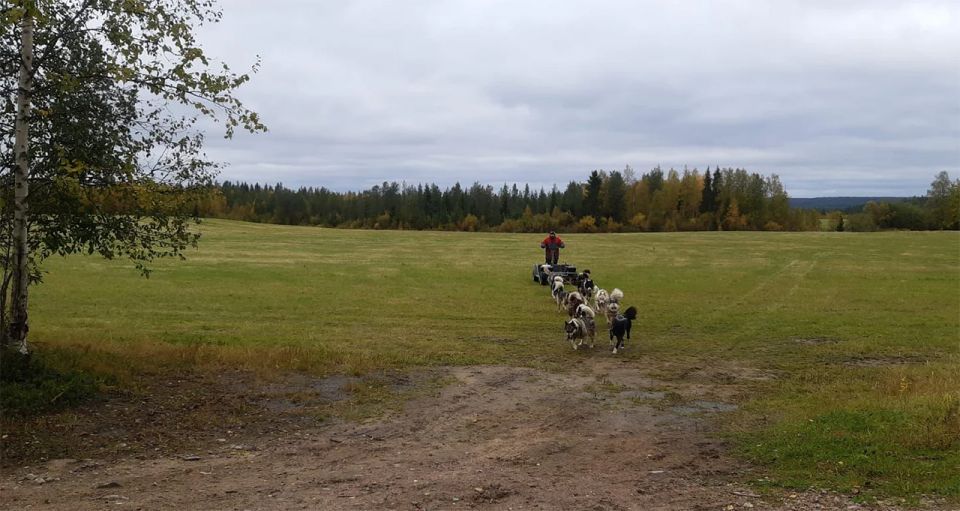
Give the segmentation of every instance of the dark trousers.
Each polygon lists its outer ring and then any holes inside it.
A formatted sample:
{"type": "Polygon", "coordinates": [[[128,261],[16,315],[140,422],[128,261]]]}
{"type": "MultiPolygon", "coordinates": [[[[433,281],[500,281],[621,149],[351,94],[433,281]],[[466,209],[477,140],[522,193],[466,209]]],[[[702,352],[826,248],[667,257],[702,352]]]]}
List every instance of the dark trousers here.
{"type": "Polygon", "coordinates": [[[554,250],[546,249],[545,252],[545,260],[546,264],[554,265],[558,263],[559,255],[559,249],[554,250]]]}

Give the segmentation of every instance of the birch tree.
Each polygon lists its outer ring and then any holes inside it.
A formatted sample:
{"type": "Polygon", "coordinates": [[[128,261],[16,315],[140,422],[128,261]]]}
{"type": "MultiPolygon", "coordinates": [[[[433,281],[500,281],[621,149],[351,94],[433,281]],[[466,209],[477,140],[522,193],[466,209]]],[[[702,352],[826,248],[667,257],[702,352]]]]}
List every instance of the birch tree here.
{"type": "MultiPolygon", "coordinates": [[[[13,246],[6,252],[12,255],[9,276],[13,284],[10,317],[10,335],[21,342],[19,348],[22,354],[27,354],[26,334],[28,329],[27,318],[28,294],[28,238],[27,216],[29,185],[29,165],[28,146],[29,123],[33,77],[33,43],[34,21],[31,9],[24,8],[20,20],[20,56],[16,97],[16,119],[14,125],[14,198],[11,240],[13,246]]],[[[8,280],[7,272],[5,271],[2,285],[5,300],[8,280]]]]}
{"type": "Polygon", "coordinates": [[[183,250],[196,244],[194,205],[210,186],[219,166],[203,155],[204,135],[196,123],[204,117],[220,121],[228,138],[239,128],[252,132],[266,130],[256,113],[246,108],[234,92],[249,79],[249,73],[234,73],[228,66],[205,55],[194,34],[202,24],[218,22],[222,14],[214,0],[7,0],[0,12],[0,87],[4,91],[0,122],[4,135],[0,144],[0,181],[4,185],[0,203],[0,257],[2,264],[0,334],[5,345],[13,340],[26,353],[28,325],[28,284],[40,282],[39,262],[53,254],[96,253],[108,258],[128,257],[143,274],[149,275],[148,263],[158,257],[183,257],[183,250]]]}

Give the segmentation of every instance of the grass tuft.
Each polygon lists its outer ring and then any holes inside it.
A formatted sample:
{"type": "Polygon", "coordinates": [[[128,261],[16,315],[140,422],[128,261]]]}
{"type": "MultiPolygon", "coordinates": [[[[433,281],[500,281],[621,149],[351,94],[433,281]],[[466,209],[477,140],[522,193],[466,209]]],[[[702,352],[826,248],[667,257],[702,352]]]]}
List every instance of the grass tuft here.
{"type": "Polygon", "coordinates": [[[0,349],[0,415],[26,416],[63,409],[95,398],[104,380],[82,370],[57,368],[41,355],[24,355],[12,349],[0,349]]]}

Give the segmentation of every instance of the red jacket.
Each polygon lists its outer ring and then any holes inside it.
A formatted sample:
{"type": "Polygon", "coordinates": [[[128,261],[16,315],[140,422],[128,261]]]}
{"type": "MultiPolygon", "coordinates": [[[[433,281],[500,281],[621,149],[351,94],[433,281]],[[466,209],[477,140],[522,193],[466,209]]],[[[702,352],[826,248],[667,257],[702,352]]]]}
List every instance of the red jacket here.
{"type": "Polygon", "coordinates": [[[543,240],[540,245],[542,249],[543,248],[547,250],[557,250],[560,248],[565,248],[565,244],[559,236],[556,236],[552,238],[548,236],[548,237],[543,240]]]}

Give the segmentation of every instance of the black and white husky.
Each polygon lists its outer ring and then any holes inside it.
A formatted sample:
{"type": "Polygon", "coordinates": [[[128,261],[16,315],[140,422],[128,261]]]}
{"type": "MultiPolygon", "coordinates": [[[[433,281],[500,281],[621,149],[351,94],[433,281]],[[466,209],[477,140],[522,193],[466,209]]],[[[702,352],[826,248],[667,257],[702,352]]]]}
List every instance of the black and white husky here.
{"type": "MultiPolygon", "coordinates": [[[[574,350],[576,350],[584,344],[584,340],[588,337],[588,328],[583,319],[579,318],[571,318],[565,322],[566,339],[570,342],[574,350]]],[[[590,344],[591,349],[594,344],[590,344]]]]}
{"type": "Polygon", "coordinates": [[[613,321],[609,329],[610,340],[613,345],[612,353],[616,354],[624,349],[624,338],[630,339],[632,321],[636,319],[637,315],[637,311],[636,307],[632,306],[626,309],[622,315],[618,314],[613,321]],[[613,342],[616,337],[616,343],[613,342]]]}
{"type": "Polygon", "coordinates": [[[619,312],[619,305],[624,295],[620,289],[616,288],[611,291],[607,300],[605,307],[602,311],[607,319],[608,327],[610,326],[613,320],[619,312]]]}
{"type": "Polygon", "coordinates": [[[564,280],[563,282],[563,277],[558,275],[555,275],[549,278],[551,279],[549,280],[550,284],[551,291],[552,291],[558,286],[563,286],[564,280]]]}
{"type": "Polygon", "coordinates": [[[607,291],[598,287],[594,295],[594,307],[593,307],[596,312],[601,314],[605,313],[606,307],[609,300],[609,295],[607,291]]]}
{"type": "Polygon", "coordinates": [[[595,318],[595,312],[590,306],[584,303],[577,306],[575,313],[575,317],[582,317],[580,318],[586,317],[595,318]]]}
{"type": "Polygon", "coordinates": [[[578,306],[585,303],[584,299],[580,293],[576,291],[574,291],[567,294],[564,300],[563,305],[567,312],[568,316],[573,317],[575,316],[575,313],[578,306]]]}
{"type": "Polygon", "coordinates": [[[604,313],[607,323],[608,328],[612,328],[613,323],[620,311],[619,303],[615,302],[609,302],[606,306],[604,313]]]}
{"type": "Polygon", "coordinates": [[[574,316],[582,320],[586,328],[586,335],[590,341],[591,348],[595,344],[596,329],[595,312],[586,304],[584,303],[577,306],[574,316]]]}
{"type": "Polygon", "coordinates": [[[618,288],[614,288],[609,295],[609,303],[620,303],[624,296],[624,293],[618,288]]]}
{"type": "Polygon", "coordinates": [[[562,281],[558,283],[554,283],[552,293],[552,295],[557,305],[558,312],[563,310],[567,297],[567,293],[564,289],[562,281]]]}
{"type": "Polygon", "coordinates": [[[584,298],[585,300],[589,300],[593,297],[594,293],[597,288],[594,282],[590,277],[589,273],[586,273],[584,278],[580,279],[578,286],[578,290],[584,298]]]}

